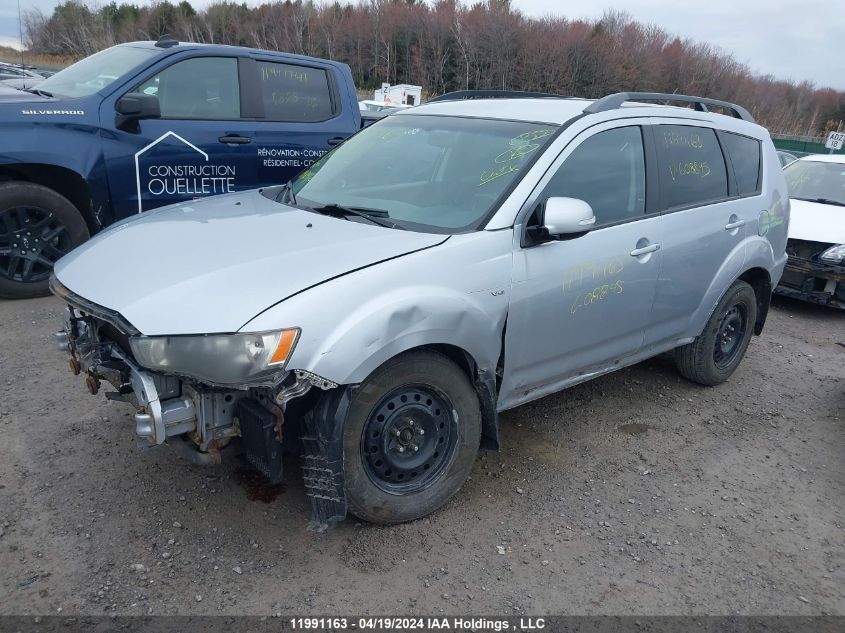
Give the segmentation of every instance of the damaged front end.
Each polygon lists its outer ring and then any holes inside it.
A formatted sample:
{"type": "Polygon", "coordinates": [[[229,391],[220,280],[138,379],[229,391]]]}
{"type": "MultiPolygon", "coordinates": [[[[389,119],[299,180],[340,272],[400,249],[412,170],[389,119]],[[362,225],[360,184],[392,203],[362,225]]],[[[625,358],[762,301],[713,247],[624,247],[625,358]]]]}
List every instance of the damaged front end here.
{"type": "Polygon", "coordinates": [[[167,444],[191,462],[203,465],[220,464],[226,456],[240,453],[273,484],[280,483],[283,475],[283,453],[305,448],[303,468],[307,494],[312,498],[317,528],[342,520],[346,510],[342,489],[342,465],[338,460],[336,437],[328,441],[326,427],[316,422],[313,414],[298,410],[292,436],[285,437],[286,413],[291,402],[302,398],[314,388],[316,392],[339,391],[337,384],[305,371],[280,371],[273,384],[227,386],[208,383],[188,376],[150,370],[139,363],[133,352],[132,340],[140,333],[119,314],[89,302],[70,291],[53,278],[50,289],[67,303],[63,316],[63,329],[55,334],[57,346],[68,353],[70,370],[76,375],[84,375],[87,389],[92,394],[97,394],[105,382],[115,389],[104,393],[107,399],[125,402],[135,407],[135,431],[140,448],[167,444]]]}
{"type": "Polygon", "coordinates": [[[845,263],[833,263],[824,261],[822,255],[835,245],[826,243],[794,239],[789,239],[787,245],[788,261],[775,293],[821,305],[845,309],[845,263]]]}

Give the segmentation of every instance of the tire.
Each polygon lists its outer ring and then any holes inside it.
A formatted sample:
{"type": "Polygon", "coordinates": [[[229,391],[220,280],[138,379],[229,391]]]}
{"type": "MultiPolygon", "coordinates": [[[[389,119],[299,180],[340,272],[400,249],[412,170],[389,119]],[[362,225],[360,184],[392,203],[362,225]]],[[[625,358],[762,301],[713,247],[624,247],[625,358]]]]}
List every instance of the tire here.
{"type": "Polygon", "coordinates": [[[680,374],[693,382],[710,386],[722,383],[732,375],[743,358],[752,337],[757,313],[757,304],[755,292],[749,284],[743,281],[736,281],[728,290],[716,306],[703,331],[694,341],[675,350],[675,361],[680,374]]]}
{"type": "Polygon", "coordinates": [[[0,183],[0,297],[15,299],[32,298],[49,294],[48,284],[53,265],[59,258],[89,238],[89,230],[82,216],[75,206],[63,196],[48,188],[37,184],[25,182],[0,183]]]}
{"type": "Polygon", "coordinates": [[[448,358],[436,352],[421,351],[407,353],[390,360],[372,373],[358,388],[350,403],[343,434],[344,472],[348,511],[365,521],[381,524],[401,523],[427,515],[441,506],[459,490],[469,475],[479,448],[481,433],[481,414],[477,394],[464,372],[448,358]]]}

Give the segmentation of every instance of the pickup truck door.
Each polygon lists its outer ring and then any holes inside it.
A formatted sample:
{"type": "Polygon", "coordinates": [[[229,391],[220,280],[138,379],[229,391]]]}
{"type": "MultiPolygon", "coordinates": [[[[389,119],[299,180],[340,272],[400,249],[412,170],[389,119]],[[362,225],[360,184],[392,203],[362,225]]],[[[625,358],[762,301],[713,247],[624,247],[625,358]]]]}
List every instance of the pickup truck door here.
{"type": "Polygon", "coordinates": [[[256,101],[256,116],[253,142],[248,149],[254,163],[255,187],[284,183],[315,162],[334,146],[359,130],[360,116],[355,98],[348,93],[352,78],[341,75],[335,66],[315,63],[308,65],[299,60],[288,61],[277,56],[257,56],[245,62],[250,70],[242,76],[253,83],[249,89],[256,101]]]}
{"type": "Polygon", "coordinates": [[[255,123],[242,117],[243,101],[238,56],[181,56],[175,61],[168,57],[102,102],[100,110],[105,166],[112,196],[112,208],[116,219],[172,203],[255,187],[254,167],[247,149],[252,142],[255,123]],[[160,102],[161,118],[143,120],[119,127],[114,104],[129,91],[156,95],[160,102]]]}
{"type": "Polygon", "coordinates": [[[502,410],[552,392],[609,367],[640,351],[650,317],[661,262],[662,220],[656,209],[651,176],[646,187],[647,171],[653,168],[653,146],[639,119],[602,124],[586,130],[566,147],[535,189],[527,204],[528,220],[518,223],[514,256],[513,280],[505,340],[505,363],[499,406],[502,410]],[[540,224],[543,203],[550,197],[570,197],[584,200],[591,204],[597,221],[592,231],[579,237],[536,244],[526,243],[525,227],[540,224]]]}

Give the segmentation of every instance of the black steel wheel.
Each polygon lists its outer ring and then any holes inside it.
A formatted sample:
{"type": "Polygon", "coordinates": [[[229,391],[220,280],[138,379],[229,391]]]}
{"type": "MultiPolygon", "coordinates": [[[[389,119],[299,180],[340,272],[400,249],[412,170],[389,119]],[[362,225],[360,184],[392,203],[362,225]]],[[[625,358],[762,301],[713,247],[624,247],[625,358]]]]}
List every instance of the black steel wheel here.
{"type": "Polygon", "coordinates": [[[757,299],[754,289],[745,281],[736,281],[723,296],[712,313],[702,332],[694,341],[675,350],[676,364],[681,374],[688,379],[704,385],[715,385],[727,380],[736,369],[743,358],[752,337],[757,313],[757,299]]]}
{"type": "Polygon", "coordinates": [[[368,474],[375,485],[387,492],[402,494],[416,491],[426,487],[440,475],[454,453],[457,439],[457,422],[453,416],[453,407],[447,396],[426,385],[408,385],[397,388],[385,396],[369,417],[361,442],[362,455],[368,474]]]}
{"type": "Polygon", "coordinates": [[[24,182],[13,182],[0,185],[0,297],[17,298],[28,298],[48,294],[48,280],[55,263],[72,249],[86,240],[89,235],[88,228],[78,210],[65,198],[54,191],[40,185],[24,182]]]}
{"type": "Polygon", "coordinates": [[[477,394],[465,372],[446,356],[433,351],[421,350],[407,352],[391,359],[376,369],[358,386],[352,390],[343,430],[343,461],[345,490],[349,511],[361,519],[376,523],[389,524],[411,520],[433,512],[456,493],[468,477],[478,450],[481,436],[481,411],[477,394]]]}
{"type": "Polygon", "coordinates": [[[741,346],[747,326],[747,314],[744,304],[736,303],[725,313],[717,330],[713,353],[714,362],[718,368],[726,368],[732,364],[741,346]]]}

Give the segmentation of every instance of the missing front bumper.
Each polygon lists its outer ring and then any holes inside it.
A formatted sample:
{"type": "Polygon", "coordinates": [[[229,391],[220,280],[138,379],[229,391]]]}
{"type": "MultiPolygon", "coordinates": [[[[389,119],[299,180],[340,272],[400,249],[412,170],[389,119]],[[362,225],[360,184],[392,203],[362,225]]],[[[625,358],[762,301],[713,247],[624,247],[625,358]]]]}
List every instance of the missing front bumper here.
{"type": "Polygon", "coordinates": [[[775,289],[775,293],[821,305],[845,309],[845,265],[828,264],[790,255],[779,284],[775,289]]]}
{"type": "Polygon", "coordinates": [[[55,335],[56,346],[70,355],[69,364],[74,375],[85,374],[87,389],[93,394],[98,393],[102,381],[111,384],[116,390],[105,394],[108,399],[122,401],[133,405],[137,410],[134,417],[136,436],[141,447],[162,445],[169,438],[180,435],[190,437],[200,451],[208,451],[214,444],[222,444],[238,432],[234,420],[234,410],[238,400],[248,395],[245,391],[232,391],[209,388],[177,377],[148,371],[140,367],[119,343],[103,337],[101,330],[108,332],[102,320],[70,305],[64,312],[64,328],[55,335]]]}

